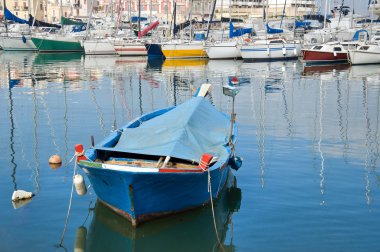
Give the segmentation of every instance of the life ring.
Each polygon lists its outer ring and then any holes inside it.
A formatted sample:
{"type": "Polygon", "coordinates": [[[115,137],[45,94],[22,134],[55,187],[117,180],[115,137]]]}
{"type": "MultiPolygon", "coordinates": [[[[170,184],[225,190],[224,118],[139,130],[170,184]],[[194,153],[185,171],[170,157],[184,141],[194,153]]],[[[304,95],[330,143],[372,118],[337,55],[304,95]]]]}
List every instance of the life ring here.
{"type": "Polygon", "coordinates": [[[250,43],[252,40],[249,38],[245,38],[244,41],[248,43],[250,43]]]}

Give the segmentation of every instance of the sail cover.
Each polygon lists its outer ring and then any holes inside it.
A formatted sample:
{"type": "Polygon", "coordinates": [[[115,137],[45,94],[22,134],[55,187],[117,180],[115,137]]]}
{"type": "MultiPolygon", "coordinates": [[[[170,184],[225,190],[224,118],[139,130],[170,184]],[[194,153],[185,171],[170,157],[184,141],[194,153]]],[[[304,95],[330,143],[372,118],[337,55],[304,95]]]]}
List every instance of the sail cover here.
{"type": "Polygon", "coordinates": [[[20,18],[16,16],[12,13],[5,7],[4,10],[4,15],[6,20],[11,20],[18,23],[22,24],[26,24],[30,23],[26,20],[20,18]]]}
{"type": "Polygon", "coordinates": [[[228,143],[230,121],[228,116],[220,112],[207,100],[203,97],[195,97],[190,100],[178,106],[166,113],[143,123],[142,125],[136,128],[127,128],[123,131],[119,141],[114,148],[99,148],[122,152],[161,156],[169,156],[197,162],[204,153],[208,153],[220,157],[227,155],[224,145],[228,143]]]}
{"type": "Polygon", "coordinates": [[[41,21],[40,21],[36,19],[30,14],[29,15],[29,26],[33,26],[32,25],[36,27],[50,27],[61,28],[61,26],[59,25],[49,23],[41,21]]]}
{"type": "Polygon", "coordinates": [[[245,34],[249,34],[252,33],[253,29],[254,28],[241,28],[235,29],[235,28],[232,23],[231,21],[230,23],[230,29],[229,36],[230,38],[237,37],[241,36],[245,34]]]}

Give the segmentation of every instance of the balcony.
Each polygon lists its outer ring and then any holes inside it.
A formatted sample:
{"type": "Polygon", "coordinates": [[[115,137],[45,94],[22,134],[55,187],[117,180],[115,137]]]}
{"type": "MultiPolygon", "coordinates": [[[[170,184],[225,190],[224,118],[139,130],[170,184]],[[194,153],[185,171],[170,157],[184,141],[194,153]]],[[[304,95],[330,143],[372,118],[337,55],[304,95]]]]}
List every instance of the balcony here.
{"type": "Polygon", "coordinates": [[[20,9],[20,7],[18,6],[14,6],[13,9],[15,11],[19,11],[20,9]]]}
{"type": "Polygon", "coordinates": [[[28,6],[23,6],[22,9],[22,11],[28,11],[28,6]]]}

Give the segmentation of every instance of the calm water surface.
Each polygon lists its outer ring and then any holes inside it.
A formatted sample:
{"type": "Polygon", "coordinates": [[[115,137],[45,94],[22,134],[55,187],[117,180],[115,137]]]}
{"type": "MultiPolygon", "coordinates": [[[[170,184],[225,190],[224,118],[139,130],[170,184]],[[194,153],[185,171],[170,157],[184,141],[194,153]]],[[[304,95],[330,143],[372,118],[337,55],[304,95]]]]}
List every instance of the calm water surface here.
{"type": "Polygon", "coordinates": [[[74,245],[85,246],[87,251],[380,251],[379,129],[380,111],[380,66],[340,66],[305,67],[297,61],[262,63],[247,63],[240,61],[149,61],[145,58],[87,57],[76,54],[50,55],[27,53],[1,53],[0,58],[0,149],[0,251],[74,251],[74,245]],[[239,127],[237,151],[245,160],[241,169],[235,173],[238,190],[224,192],[215,207],[217,230],[223,246],[218,248],[210,206],[186,213],[147,223],[136,229],[132,228],[129,222],[111,212],[96,201],[96,196],[91,188],[86,196],[81,197],[74,194],[67,228],[64,232],[72,181],[74,145],[81,142],[88,148],[91,136],[98,142],[115,129],[122,126],[135,117],[152,110],[182,103],[191,97],[196,87],[207,82],[213,84],[211,100],[217,108],[227,113],[231,111],[231,100],[222,95],[222,85],[227,84],[233,75],[239,78],[241,91],[236,100],[237,120],[239,127]],[[22,205],[12,204],[11,195],[16,188],[34,192],[36,197],[22,205]],[[63,159],[64,166],[54,169],[48,165],[49,157],[57,152],[63,159]]]}

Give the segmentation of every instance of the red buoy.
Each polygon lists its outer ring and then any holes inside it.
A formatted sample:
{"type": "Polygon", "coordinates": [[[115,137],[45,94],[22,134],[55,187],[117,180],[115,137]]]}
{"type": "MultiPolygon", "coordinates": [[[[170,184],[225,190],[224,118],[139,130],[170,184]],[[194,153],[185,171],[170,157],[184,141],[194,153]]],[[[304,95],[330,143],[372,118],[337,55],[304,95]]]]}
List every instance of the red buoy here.
{"type": "Polygon", "coordinates": [[[234,75],[231,79],[231,82],[233,85],[237,85],[239,82],[237,77],[235,76],[234,75]]]}
{"type": "Polygon", "coordinates": [[[76,144],[75,147],[75,154],[77,157],[77,162],[81,161],[82,160],[87,160],[87,159],[84,154],[84,148],[82,144],[76,144]]]}
{"type": "Polygon", "coordinates": [[[202,169],[204,171],[206,171],[208,168],[212,159],[213,159],[213,156],[210,154],[207,153],[203,154],[200,160],[198,167],[202,169]]]}

